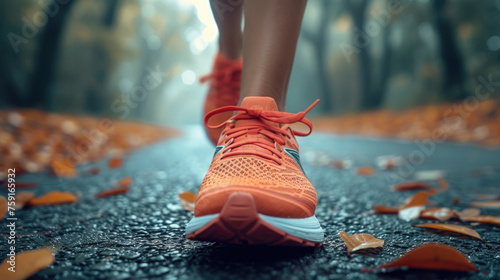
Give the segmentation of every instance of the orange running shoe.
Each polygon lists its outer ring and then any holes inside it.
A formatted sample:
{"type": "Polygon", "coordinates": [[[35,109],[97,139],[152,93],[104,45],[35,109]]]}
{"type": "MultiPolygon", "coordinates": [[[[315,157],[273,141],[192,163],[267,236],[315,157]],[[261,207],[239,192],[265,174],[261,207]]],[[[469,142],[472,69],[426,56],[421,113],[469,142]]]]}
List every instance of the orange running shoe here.
{"type": "Polygon", "coordinates": [[[299,158],[298,145],[294,136],[306,136],[311,133],[312,123],[304,117],[319,101],[319,99],[303,112],[295,114],[278,111],[275,101],[269,97],[246,97],[242,102],[241,107],[233,106],[222,107],[207,114],[204,121],[207,128],[224,128],[218,142],[213,160],[200,188],[195,205],[194,217],[186,227],[187,238],[191,239],[240,244],[258,244],[300,246],[319,246],[324,238],[324,233],[314,214],[318,202],[315,189],[303,172],[299,158]],[[239,112],[226,121],[214,126],[207,124],[216,115],[234,111],[239,112]],[[309,127],[309,132],[305,133],[293,130],[287,124],[301,122],[309,127]]]}
{"type": "MultiPolygon", "coordinates": [[[[200,78],[200,82],[203,83],[210,82],[210,87],[204,103],[204,115],[213,110],[226,106],[237,105],[239,99],[241,79],[241,74],[243,62],[241,58],[237,60],[233,61],[221,54],[217,54],[214,62],[212,74],[211,73],[200,78]]],[[[222,130],[222,128],[209,130],[210,129],[205,128],[207,135],[212,142],[216,144],[222,130]]],[[[214,117],[214,121],[221,122],[231,117],[231,112],[227,112],[214,117]]]]}

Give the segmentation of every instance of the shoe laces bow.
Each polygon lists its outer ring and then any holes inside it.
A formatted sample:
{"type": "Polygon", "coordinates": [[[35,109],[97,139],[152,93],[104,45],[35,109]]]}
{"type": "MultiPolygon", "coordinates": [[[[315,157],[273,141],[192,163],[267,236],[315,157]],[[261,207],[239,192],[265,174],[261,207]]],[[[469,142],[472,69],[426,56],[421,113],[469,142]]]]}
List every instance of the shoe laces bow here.
{"type": "Polygon", "coordinates": [[[281,165],[281,146],[286,144],[285,138],[291,138],[291,134],[297,136],[307,136],[311,134],[312,130],[312,123],[304,116],[318,104],[320,100],[319,99],[314,102],[304,111],[297,113],[292,113],[276,111],[270,111],[258,109],[235,106],[226,106],[211,111],[204,117],[204,124],[210,129],[217,129],[226,126],[222,132],[223,135],[226,135],[224,143],[225,147],[222,153],[222,158],[238,155],[256,155],[276,162],[281,165]],[[224,113],[231,111],[239,113],[221,123],[214,125],[209,124],[210,118],[218,114],[224,113]],[[303,123],[309,128],[307,132],[303,132],[292,129],[289,125],[298,122],[303,123]],[[241,120],[251,120],[257,119],[262,121],[236,126],[236,121],[241,120]],[[249,144],[256,145],[263,149],[235,149],[249,144]],[[250,134],[267,136],[265,137],[240,137],[250,134]],[[274,126],[264,121],[280,124],[278,126],[274,126]]]}

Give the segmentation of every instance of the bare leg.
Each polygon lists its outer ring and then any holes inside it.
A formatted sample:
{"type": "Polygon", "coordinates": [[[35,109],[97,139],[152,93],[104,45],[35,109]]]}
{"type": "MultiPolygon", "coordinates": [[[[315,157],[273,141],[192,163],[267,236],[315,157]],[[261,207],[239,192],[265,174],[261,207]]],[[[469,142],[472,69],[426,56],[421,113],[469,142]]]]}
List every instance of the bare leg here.
{"type": "Polygon", "coordinates": [[[306,0],[249,0],[244,3],[245,25],[243,35],[243,59],[244,63],[243,67],[242,82],[240,101],[247,96],[268,96],[274,98],[280,110],[285,112],[285,105],[287,89],[294,58],[296,46],[306,2],[306,0]]]}
{"type": "Polygon", "coordinates": [[[242,33],[241,26],[242,14],[243,0],[210,0],[210,3],[213,14],[219,30],[219,52],[231,60],[235,60],[241,57],[242,51],[242,33]]]}

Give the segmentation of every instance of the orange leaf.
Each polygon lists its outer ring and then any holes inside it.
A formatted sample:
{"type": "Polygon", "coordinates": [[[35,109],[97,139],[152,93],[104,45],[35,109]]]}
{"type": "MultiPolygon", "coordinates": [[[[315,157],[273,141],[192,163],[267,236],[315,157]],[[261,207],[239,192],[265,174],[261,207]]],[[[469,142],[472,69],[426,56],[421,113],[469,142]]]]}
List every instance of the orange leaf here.
{"type": "Polygon", "coordinates": [[[362,166],[364,167],[359,167],[357,170],[357,174],[359,175],[370,176],[375,174],[375,170],[372,168],[368,166],[362,166]]]}
{"type": "Polygon", "coordinates": [[[31,199],[35,198],[35,197],[34,193],[30,192],[20,192],[20,193],[15,195],[15,204],[14,208],[17,209],[22,209],[31,199]]]}
{"type": "Polygon", "coordinates": [[[383,205],[373,205],[373,209],[376,213],[389,214],[397,214],[399,210],[400,209],[388,207],[383,205]]]}
{"type": "Polygon", "coordinates": [[[478,239],[482,240],[479,234],[474,230],[470,228],[462,226],[457,225],[441,224],[420,224],[415,226],[419,227],[428,228],[440,230],[449,231],[458,233],[474,237],[478,239]]]}
{"type": "Polygon", "coordinates": [[[179,193],[178,195],[180,199],[182,207],[186,210],[189,211],[194,211],[194,205],[196,200],[196,196],[193,192],[187,191],[188,192],[179,193]]]}
{"type": "Polygon", "coordinates": [[[402,208],[407,208],[417,206],[425,206],[428,198],[433,193],[422,191],[418,191],[416,194],[409,199],[407,204],[402,208]]]}
{"type": "Polygon", "coordinates": [[[101,170],[97,167],[94,167],[88,170],[87,171],[86,173],[91,175],[95,175],[99,173],[100,171],[101,170]]]}
{"type": "Polygon", "coordinates": [[[427,202],[427,198],[432,194],[430,192],[420,191],[419,190],[416,194],[408,199],[406,205],[400,209],[399,208],[398,217],[401,219],[408,221],[418,218],[420,216],[420,212],[425,209],[425,206],[427,202]]]}
{"type": "Polygon", "coordinates": [[[48,249],[47,248],[31,251],[27,251],[20,253],[15,256],[15,272],[7,270],[12,266],[6,261],[9,261],[9,257],[5,259],[0,266],[0,278],[4,280],[25,279],[31,276],[40,270],[52,264],[54,260],[53,252],[48,249]]]}
{"type": "Polygon", "coordinates": [[[448,208],[432,208],[424,210],[420,213],[420,218],[425,219],[434,219],[438,220],[442,222],[448,220],[456,215],[455,212],[448,208]]]}
{"type": "Polygon", "coordinates": [[[7,212],[8,207],[6,198],[2,196],[0,196],[0,220],[2,220],[7,212]]]}
{"type": "Polygon", "coordinates": [[[448,188],[448,183],[443,178],[439,178],[437,179],[436,179],[440,187],[439,190],[442,191],[446,191],[448,188]]]}
{"type": "Polygon", "coordinates": [[[32,199],[28,202],[30,206],[51,205],[61,204],[68,203],[76,202],[77,198],[72,194],[68,192],[51,191],[37,198],[32,199]]]}
{"type": "Polygon", "coordinates": [[[114,188],[102,191],[95,195],[96,198],[100,198],[115,195],[128,193],[129,192],[129,188],[127,187],[117,187],[115,188],[114,188]]]}
{"type": "Polygon", "coordinates": [[[118,181],[117,185],[121,187],[128,187],[130,186],[132,182],[132,178],[130,177],[126,177],[124,178],[119,181],[118,181]]]}
{"type": "Polygon", "coordinates": [[[473,202],[469,204],[474,207],[487,208],[500,208],[500,199],[499,201],[495,201],[479,202],[473,202]]]}
{"type": "Polygon", "coordinates": [[[60,159],[56,159],[51,162],[51,169],[53,174],[59,177],[73,177],[77,175],[77,172],[74,166],[70,161],[60,159]]]}
{"type": "Polygon", "coordinates": [[[108,167],[114,169],[114,168],[118,168],[121,167],[122,163],[122,159],[119,157],[115,157],[111,158],[108,162],[108,167]]]}
{"type": "Polygon", "coordinates": [[[432,187],[431,186],[424,182],[417,181],[413,181],[411,182],[407,182],[398,184],[392,187],[392,190],[395,191],[418,190],[416,189],[429,189],[432,187]]]}
{"type": "Polygon", "coordinates": [[[474,195],[475,199],[482,200],[491,200],[500,199],[500,197],[499,195],[491,194],[476,194],[478,195],[474,195]]]}
{"type": "Polygon", "coordinates": [[[349,236],[345,232],[341,231],[339,234],[342,240],[346,243],[347,249],[349,253],[364,249],[372,248],[383,247],[384,243],[384,241],[376,238],[369,234],[354,234],[349,236]]]}
{"type": "Polygon", "coordinates": [[[455,213],[459,218],[459,219],[463,220],[464,218],[475,217],[480,215],[480,210],[476,208],[469,208],[459,212],[455,211],[455,213]]]}
{"type": "Polygon", "coordinates": [[[351,167],[353,163],[352,160],[337,160],[330,163],[330,164],[334,166],[334,167],[338,169],[342,169],[351,167]]]}
{"type": "Polygon", "coordinates": [[[457,250],[452,247],[441,244],[429,243],[420,246],[408,252],[401,257],[391,262],[378,267],[377,270],[386,269],[406,268],[415,269],[438,270],[461,271],[478,271],[474,264],[469,261],[467,257],[457,250]]]}
{"type": "Polygon", "coordinates": [[[500,226],[500,217],[496,216],[477,216],[475,217],[466,217],[460,218],[464,221],[475,222],[492,224],[500,226]]]}

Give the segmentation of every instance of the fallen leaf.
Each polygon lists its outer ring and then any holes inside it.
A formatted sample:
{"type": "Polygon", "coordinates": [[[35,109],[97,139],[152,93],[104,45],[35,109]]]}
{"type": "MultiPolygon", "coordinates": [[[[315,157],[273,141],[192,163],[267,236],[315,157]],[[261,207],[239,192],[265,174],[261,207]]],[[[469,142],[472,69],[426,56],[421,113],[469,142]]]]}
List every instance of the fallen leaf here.
{"type": "Polygon", "coordinates": [[[76,202],[77,198],[72,194],[68,192],[51,191],[37,198],[32,199],[29,201],[29,205],[31,206],[52,205],[68,203],[76,202]]]}
{"type": "Polygon", "coordinates": [[[178,195],[180,199],[181,204],[184,209],[188,211],[194,211],[194,205],[196,200],[196,196],[193,192],[187,191],[188,192],[179,193],[178,195]]]}
{"type": "Polygon", "coordinates": [[[403,158],[400,156],[381,156],[376,158],[376,163],[378,167],[382,169],[389,170],[396,168],[396,167],[400,166],[403,161],[403,158]]]}
{"type": "Polygon", "coordinates": [[[363,167],[359,167],[356,172],[358,175],[369,176],[373,175],[375,174],[375,170],[372,168],[368,166],[361,166],[363,167]]]}
{"type": "Polygon", "coordinates": [[[414,226],[420,227],[434,229],[454,232],[466,235],[482,240],[479,234],[474,230],[470,228],[463,226],[456,225],[442,224],[420,224],[414,226]]]}
{"type": "Polygon", "coordinates": [[[6,198],[2,196],[0,196],[0,220],[2,220],[7,212],[8,207],[6,198]]]}
{"type": "Polygon", "coordinates": [[[96,175],[100,173],[100,169],[98,167],[94,167],[88,170],[87,171],[86,173],[90,175],[96,175]]]}
{"type": "Polygon", "coordinates": [[[448,208],[441,208],[435,207],[437,208],[432,208],[426,209],[421,212],[420,213],[420,218],[425,219],[435,219],[441,221],[441,222],[446,221],[455,216],[456,216],[455,212],[448,208]]]}
{"type": "Polygon", "coordinates": [[[420,213],[425,209],[425,206],[412,206],[414,207],[403,208],[405,209],[400,209],[398,213],[398,217],[403,220],[408,222],[417,218],[420,217],[420,213]]]}
{"type": "Polygon", "coordinates": [[[465,217],[461,218],[461,220],[471,222],[475,222],[493,224],[499,226],[500,226],[500,217],[496,216],[476,216],[474,217],[465,217]]]}
{"type": "Polygon", "coordinates": [[[16,266],[15,267],[15,272],[12,272],[7,269],[12,266],[6,261],[9,261],[9,257],[5,259],[0,266],[0,278],[4,280],[16,280],[25,279],[31,276],[40,270],[52,264],[54,260],[53,252],[45,248],[41,249],[32,251],[27,251],[16,254],[15,259],[16,266]]]}
{"type": "Polygon", "coordinates": [[[448,188],[448,183],[443,178],[439,178],[435,180],[438,182],[439,186],[440,186],[439,191],[446,191],[448,188]]]}
{"type": "Polygon", "coordinates": [[[476,208],[469,208],[460,212],[456,211],[455,210],[455,214],[459,217],[459,219],[463,220],[464,218],[475,217],[480,215],[480,210],[476,208]]]}
{"type": "Polygon", "coordinates": [[[420,216],[420,212],[425,209],[425,206],[427,202],[427,198],[432,194],[430,192],[420,191],[418,191],[415,195],[411,197],[407,200],[406,205],[399,209],[398,216],[399,218],[403,220],[408,221],[418,218],[420,216]]]}
{"type": "Polygon", "coordinates": [[[74,177],[78,174],[74,166],[70,161],[60,159],[56,159],[51,162],[51,170],[53,174],[59,177],[74,177]]]}
{"type": "Polygon", "coordinates": [[[445,171],[441,170],[432,170],[430,171],[419,171],[415,173],[415,179],[418,180],[435,180],[439,178],[443,178],[446,173],[445,171]]]}
{"type": "Polygon", "coordinates": [[[116,195],[120,194],[124,194],[129,192],[129,187],[117,187],[115,188],[114,188],[102,191],[95,195],[95,198],[99,198],[116,195]]]}
{"type": "Polygon", "coordinates": [[[376,213],[389,214],[397,214],[399,210],[400,209],[388,207],[383,205],[373,205],[372,208],[376,213]]]}
{"type": "Polygon", "coordinates": [[[117,182],[117,185],[121,187],[128,187],[130,186],[132,182],[132,178],[130,177],[126,177],[117,182]]]}
{"type": "Polygon", "coordinates": [[[430,195],[432,195],[432,193],[423,191],[418,191],[415,195],[411,197],[403,208],[403,209],[406,208],[417,206],[422,206],[426,205],[427,200],[430,195]]]}
{"type": "Polygon", "coordinates": [[[398,184],[391,187],[392,190],[395,191],[404,191],[411,190],[426,189],[430,189],[431,187],[430,185],[424,182],[418,181],[410,181],[412,182],[407,182],[398,184]]]}
{"type": "Polygon", "coordinates": [[[473,202],[469,204],[474,207],[485,208],[500,208],[500,200],[496,201],[492,201],[482,202],[473,202]]]}
{"type": "MultiPolygon", "coordinates": [[[[474,264],[470,262],[468,258],[460,252],[454,248],[443,244],[428,243],[417,247],[403,255],[403,256],[391,262],[375,268],[375,270],[389,269],[408,268],[413,269],[436,270],[461,271],[479,271],[474,264]]],[[[367,269],[368,272],[374,269],[367,269]]]]}
{"type": "Polygon", "coordinates": [[[17,210],[18,209],[22,209],[31,199],[35,198],[35,197],[34,193],[30,192],[21,192],[15,195],[15,204],[14,208],[17,210]]]}
{"type": "Polygon", "coordinates": [[[341,231],[339,234],[342,240],[346,243],[347,249],[349,253],[365,249],[383,247],[384,241],[376,238],[369,234],[354,234],[349,236],[345,232],[341,231]]]}
{"type": "Polygon", "coordinates": [[[111,158],[108,162],[108,167],[112,169],[121,167],[122,163],[122,159],[119,157],[115,157],[111,158]]]}
{"type": "Polygon", "coordinates": [[[353,161],[351,160],[336,160],[332,162],[331,161],[331,165],[338,169],[342,169],[349,168],[353,165],[353,161]]]}
{"type": "Polygon", "coordinates": [[[475,197],[473,198],[480,200],[493,200],[500,199],[500,197],[499,195],[491,194],[477,194],[473,196],[475,197]]]}

